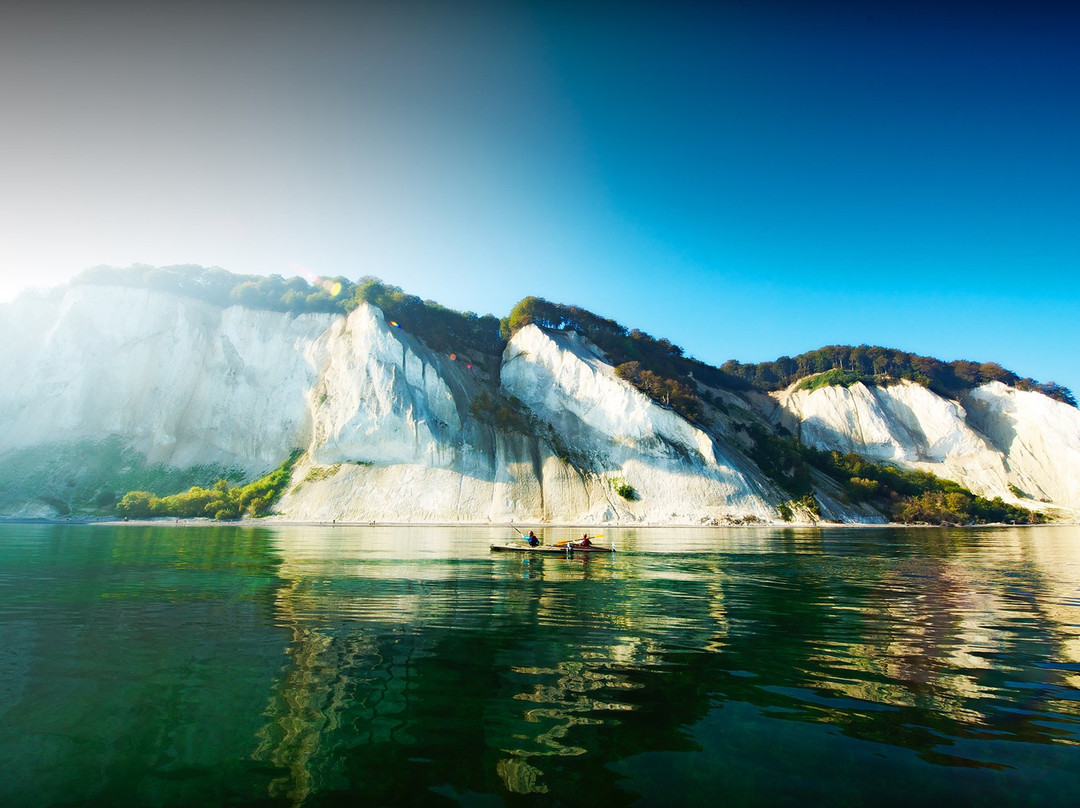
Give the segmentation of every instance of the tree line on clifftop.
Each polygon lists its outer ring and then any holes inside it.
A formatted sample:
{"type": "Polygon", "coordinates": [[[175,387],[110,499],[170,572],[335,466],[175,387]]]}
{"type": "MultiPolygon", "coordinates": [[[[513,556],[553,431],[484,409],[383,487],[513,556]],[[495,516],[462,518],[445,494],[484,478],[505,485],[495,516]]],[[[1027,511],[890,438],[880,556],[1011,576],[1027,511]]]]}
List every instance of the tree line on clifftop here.
{"type": "Polygon", "coordinates": [[[187,265],[160,267],[137,265],[125,268],[97,267],[85,271],[72,283],[147,288],[191,297],[222,306],[234,305],[297,314],[321,312],[347,314],[364,302],[379,307],[385,315],[437,351],[475,351],[477,361],[496,361],[512,334],[530,322],[549,329],[576,331],[603,350],[621,378],[693,421],[701,418],[702,406],[696,385],[739,391],[775,391],[802,379],[809,386],[886,383],[907,378],[951,399],[992,380],[1024,390],[1033,390],[1077,407],[1072,391],[1053,382],[1042,383],[1018,375],[993,362],[943,361],[902,351],[874,346],[828,346],[793,357],[784,356],[768,363],[740,363],[731,359],[718,368],[685,356],[681,347],[575,306],[553,303],[538,297],[526,297],[504,318],[452,310],[367,275],[355,282],[340,276],[309,281],[299,277],[237,275],[222,269],[187,265]]]}
{"type": "Polygon", "coordinates": [[[802,379],[804,386],[810,389],[831,384],[849,386],[854,383],[879,384],[904,379],[918,383],[945,397],[955,398],[980,385],[995,381],[1023,390],[1034,390],[1075,407],[1077,403],[1070,390],[1053,382],[1040,383],[1030,378],[1023,378],[993,362],[980,363],[963,360],[947,362],[898,350],[868,345],[852,346],[832,345],[791,357],[784,356],[770,362],[750,364],[729,361],[720,366],[723,371],[757,389],[771,391],[783,389],[802,379]]]}
{"type": "Polygon", "coordinates": [[[530,323],[557,330],[573,330],[586,337],[604,351],[620,375],[656,399],[672,398],[672,406],[694,421],[701,404],[692,402],[694,381],[717,389],[770,391],[781,390],[802,379],[811,387],[837,383],[846,386],[860,381],[870,385],[905,379],[924,385],[940,395],[954,399],[989,381],[999,381],[1022,390],[1035,390],[1072,406],[1078,406],[1070,390],[1053,382],[1043,384],[1029,378],[1023,378],[993,362],[943,361],[893,349],[873,346],[828,346],[793,357],[782,357],[772,362],[745,364],[730,360],[717,368],[684,356],[682,348],[635,329],[629,329],[578,307],[551,303],[541,298],[527,297],[517,304],[503,323],[504,338],[530,323]],[[620,372],[620,366],[629,363],[636,363],[620,372]]]}

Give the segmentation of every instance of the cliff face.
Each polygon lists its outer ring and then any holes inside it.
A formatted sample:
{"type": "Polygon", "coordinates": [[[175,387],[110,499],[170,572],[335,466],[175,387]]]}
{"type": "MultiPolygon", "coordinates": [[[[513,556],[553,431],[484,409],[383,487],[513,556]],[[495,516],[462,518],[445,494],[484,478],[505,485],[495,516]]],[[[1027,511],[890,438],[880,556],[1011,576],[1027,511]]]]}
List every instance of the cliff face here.
{"type": "Polygon", "coordinates": [[[1057,504],[1080,513],[1080,410],[1034,392],[1019,391],[998,383],[992,383],[975,390],[964,402],[970,424],[981,432],[996,452],[1003,457],[1008,476],[1007,482],[1026,496],[1039,501],[1057,504]]]}
{"type": "Polygon", "coordinates": [[[776,517],[771,501],[779,495],[743,457],[670,410],[661,407],[620,379],[595,350],[574,336],[548,333],[531,324],[515,334],[504,354],[501,382],[507,391],[522,401],[578,459],[578,465],[592,470],[599,479],[608,482],[609,493],[604,502],[595,502],[589,514],[593,518],[634,518],[652,522],[696,522],[716,516],[753,516],[763,519],[776,517]],[[614,480],[630,485],[637,497],[628,500],[609,491],[614,480]]]}
{"type": "Polygon", "coordinates": [[[307,461],[298,471],[299,484],[280,503],[281,510],[295,519],[337,518],[355,520],[477,521],[542,520],[559,522],[619,520],[654,523],[694,523],[721,518],[776,518],[761,474],[720,458],[713,439],[619,380],[596,352],[575,339],[526,326],[507,346],[501,368],[501,395],[519,399],[528,415],[529,429],[495,428],[473,414],[472,403],[481,392],[481,384],[463,364],[431,352],[410,336],[387,326],[379,310],[364,306],[330,328],[309,353],[321,376],[311,398],[314,428],[307,461]],[[616,492],[616,482],[632,486],[630,500],[616,492]]]}
{"type": "Polygon", "coordinates": [[[284,517],[303,520],[492,521],[522,520],[691,522],[751,516],[771,520],[779,496],[744,457],[725,458],[711,437],[619,381],[598,355],[571,339],[527,327],[507,347],[501,385],[477,369],[430,350],[415,337],[387,323],[379,309],[363,305],[347,316],[286,314],[212,305],[163,292],[83,285],[51,298],[23,300],[6,308],[0,321],[0,374],[11,381],[0,394],[0,511],[9,515],[58,515],[136,487],[166,493],[225,474],[250,478],[274,468],[294,446],[305,450],[291,489],[278,505],[284,517]],[[476,399],[513,395],[524,403],[518,426],[500,426],[474,412],[476,399]],[[612,484],[616,479],[635,488],[636,499],[620,498],[612,484]]]}
{"type": "MultiPolygon", "coordinates": [[[[789,498],[748,459],[737,423],[750,417],[747,402],[732,396],[699,426],[658,405],[616,376],[600,351],[575,335],[525,326],[484,369],[438,351],[386,321],[381,311],[364,304],[347,316],[290,314],[217,306],[177,295],[138,289],[81,285],[45,298],[25,298],[0,310],[0,515],[55,516],[91,507],[107,508],[111,497],[135,487],[167,493],[227,476],[250,479],[277,466],[293,447],[306,451],[278,508],[284,518],[300,520],[620,522],[690,524],[744,520],[778,521],[777,506],[789,498]],[[510,407],[512,417],[494,416],[491,401],[510,407]]],[[[988,384],[957,404],[907,382],[884,388],[832,388],[776,394],[765,415],[813,446],[851,451],[956,479],[984,496],[1038,500],[1080,510],[1080,412],[1041,395],[988,384]]],[[[869,511],[852,509],[824,485],[819,493],[823,517],[845,521],[877,520],[869,511]]]]}
{"type": "Polygon", "coordinates": [[[1080,509],[1080,410],[1034,392],[1016,390],[995,381],[974,390],[960,402],[949,401],[914,383],[902,382],[885,387],[867,387],[858,382],[849,388],[827,387],[811,391],[785,391],[774,395],[776,406],[770,415],[774,421],[796,434],[803,443],[818,448],[854,453],[914,469],[921,469],[960,483],[979,494],[1030,506],[1041,501],[1071,510],[1080,509]]]}
{"type": "Polygon", "coordinates": [[[306,401],[317,376],[305,355],[306,348],[325,331],[332,319],[324,314],[298,317],[237,307],[222,309],[190,299],[133,289],[74,286],[60,300],[35,302],[33,317],[1,318],[0,367],[7,382],[0,393],[0,447],[5,450],[39,445],[77,443],[117,435],[153,464],[237,466],[252,471],[275,467],[281,461],[282,447],[305,443],[310,427],[306,401]]]}
{"type": "Polygon", "coordinates": [[[211,482],[219,475],[252,475],[276,467],[290,447],[306,445],[312,431],[307,397],[318,376],[305,355],[307,347],[326,331],[334,318],[327,315],[292,316],[234,307],[224,309],[188,298],[144,290],[83,285],[47,298],[29,298],[0,307],[0,500],[0,514],[50,517],[91,502],[104,507],[115,493],[139,487],[180,490],[190,484],[211,482]]]}

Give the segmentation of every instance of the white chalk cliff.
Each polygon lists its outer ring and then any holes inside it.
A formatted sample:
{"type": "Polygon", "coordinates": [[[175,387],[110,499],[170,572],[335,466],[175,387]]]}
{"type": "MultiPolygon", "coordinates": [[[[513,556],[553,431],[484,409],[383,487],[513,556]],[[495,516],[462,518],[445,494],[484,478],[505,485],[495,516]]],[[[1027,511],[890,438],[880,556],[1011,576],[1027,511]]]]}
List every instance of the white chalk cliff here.
{"type": "Polygon", "coordinates": [[[470,404],[482,387],[463,365],[428,350],[415,339],[386,324],[379,310],[363,305],[331,328],[307,353],[320,378],[311,398],[313,435],[306,460],[297,471],[299,483],[278,505],[292,519],[428,521],[539,520],[558,522],[621,521],[651,523],[695,523],[723,517],[775,519],[766,484],[718,457],[713,439],[615,377],[612,368],[579,341],[528,325],[507,346],[501,371],[502,391],[521,400],[536,419],[537,434],[529,435],[487,426],[472,413],[470,404]],[[615,494],[613,480],[632,485],[638,496],[631,502],[615,494]],[[574,463],[560,457],[556,445],[573,446],[574,463]]]}
{"type": "Polygon", "coordinates": [[[808,446],[851,453],[913,469],[919,469],[956,481],[980,495],[1023,505],[1051,504],[1072,512],[1080,510],[1080,410],[1036,392],[1017,390],[995,381],[977,388],[958,402],[948,400],[917,384],[905,381],[882,387],[857,383],[848,388],[832,386],[811,391],[790,389],[773,395],[777,407],[770,416],[808,446]]]}
{"type": "MultiPolygon", "coordinates": [[[[564,523],[695,524],[744,520],[779,521],[778,506],[789,498],[747,458],[733,419],[713,410],[702,427],[655,403],[617,376],[601,352],[576,335],[527,326],[514,334],[493,374],[430,348],[413,335],[391,325],[377,308],[363,304],[349,315],[301,315],[214,305],[163,291],[83,284],[0,307],[0,515],[49,516],[131,488],[213,482],[219,472],[250,479],[277,466],[294,447],[305,451],[277,508],[283,519],[422,522],[546,521],[564,523]],[[525,421],[500,425],[476,404],[489,395],[516,402],[525,421]]],[[[949,477],[986,496],[1080,510],[1080,411],[1042,396],[993,384],[977,389],[958,404],[916,385],[904,383],[882,388],[855,385],[776,394],[766,416],[814,446],[850,451],[949,477]]],[[[872,518],[822,490],[822,517],[847,521],[872,518]]]]}
{"type": "Polygon", "coordinates": [[[151,464],[236,466],[252,471],[275,467],[281,462],[283,448],[305,441],[309,430],[306,401],[317,378],[304,352],[335,320],[331,315],[292,315],[234,307],[220,308],[185,297],[131,288],[76,285],[60,297],[21,300],[0,310],[0,451],[50,444],[67,444],[118,436],[151,464]]]}

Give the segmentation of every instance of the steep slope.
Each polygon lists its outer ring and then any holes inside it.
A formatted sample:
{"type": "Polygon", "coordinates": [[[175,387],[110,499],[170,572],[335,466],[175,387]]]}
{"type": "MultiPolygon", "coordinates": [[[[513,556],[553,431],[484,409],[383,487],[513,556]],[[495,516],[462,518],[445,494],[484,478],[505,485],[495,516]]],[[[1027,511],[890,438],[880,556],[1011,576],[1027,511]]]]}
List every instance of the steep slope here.
{"type": "Polygon", "coordinates": [[[279,503],[282,511],[293,519],[341,518],[351,520],[462,521],[526,519],[565,522],[622,520],[652,523],[686,523],[721,518],[775,519],[765,482],[719,457],[713,439],[675,414],[656,405],[614,375],[613,369],[578,339],[530,326],[516,334],[506,348],[501,372],[502,394],[517,398],[528,411],[528,431],[495,428],[479,419],[470,406],[484,386],[458,364],[387,324],[379,310],[363,305],[312,345],[308,355],[321,374],[311,398],[313,429],[308,462],[298,469],[298,485],[279,503]],[[618,496],[611,482],[616,478],[633,486],[638,495],[632,502],[618,496]]]}
{"type": "Polygon", "coordinates": [[[307,445],[311,429],[307,396],[317,377],[304,351],[333,322],[333,315],[290,315],[235,307],[223,308],[184,297],[137,289],[85,285],[71,287],[63,294],[11,304],[0,318],[0,374],[6,381],[0,392],[0,509],[32,515],[40,510],[27,502],[43,497],[55,508],[89,493],[196,479],[198,475],[176,475],[179,470],[203,467],[203,477],[235,469],[237,474],[252,475],[274,468],[293,446],[307,445]]]}
{"type": "Polygon", "coordinates": [[[1035,392],[1017,390],[995,382],[976,389],[964,401],[969,421],[1005,459],[1009,484],[1026,496],[1040,501],[1058,504],[1080,512],[1080,410],[1035,392]]]}
{"type": "Polygon", "coordinates": [[[406,332],[389,325],[380,310],[363,303],[348,316],[337,321],[307,349],[307,359],[319,374],[307,400],[313,427],[305,461],[298,467],[295,486],[278,505],[287,518],[303,520],[338,519],[356,521],[481,521],[492,516],[495,487],[505,482],[501,467],[520,460],[531,467],[528,447],[508,448],[501,436],[479,422],[470,412],[470,403],[486,384],[471,375],[466,364],[432,351],[406,332]]]}
{"type": "Polygon", "coordinates": [[[74,286],[28,330],[6,329],[0,361],[6,378],[20,380],[0,391],[0,444],[5,448],[100,439],[109,435],[122,435],[152,463],[236,465],[254,472],[280,463],[283,447],[303,442],[309,429],[306,396],[316,377],[302,350],[328,327],[331,315],[292,316],[237,307],[222,309],[185,298],[132,289],[74,286]]]}
{"type": "Polygon", "coordinates": [[[506,349],[502,371],[502,387],[525,403],[582,465],[603,481],[617,478],[631,486],[639,498],[631,501],[609,495],[592,505],[590,517],[634,519],[650,522],[699,522],[719,517],[776,518],[770,500],[778,496],[742,458],[739,463],[734,452],[722,450],[713,438],[672,411],[659,406],[618,377],[597,351],[574,334],[553,333],[530,324],[517,332],[506,349]]]}
{"type": "Polygon", "coordinates": [[[854,384],[850,387],[832,386],[809,391],[792,388],[773,394],[775,409],[769,414],[774,422],[795,433],[806,446],[852,453],[914,469],[920,469],[957,482],[986,498],[999,497],[1016,503],[1030,498],[1074,509],[1080,504],[1080,411],[1037,392],[1023,392],[994,381],[975,390],[959,403],[939,396],[920,385],[904,381],[884,387],[854,384]]]}

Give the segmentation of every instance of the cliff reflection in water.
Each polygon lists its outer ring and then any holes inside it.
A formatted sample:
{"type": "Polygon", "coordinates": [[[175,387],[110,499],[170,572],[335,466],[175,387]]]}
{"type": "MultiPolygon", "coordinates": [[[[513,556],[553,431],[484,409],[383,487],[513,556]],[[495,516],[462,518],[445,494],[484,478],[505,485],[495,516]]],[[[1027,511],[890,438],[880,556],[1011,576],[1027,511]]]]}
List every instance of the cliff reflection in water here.
{"type": "Polygon", "coordinates": [[[637,664],[651,652],[622,630],[633,624],[617,598],[609,604],[592,583],[616,580],[620,570],[605,559],[445,558],[449,548],[424,550],[406,561],[390,557],[403,551],[398,543],[381,553],[376,536],[358,561],[352,554],[355,544],[334,546],[291,537],[279,547],[284,560],[278,573],[287,583],[276,591],[275,620],[292,631],[289,663],[269,706],[256,757],[289,772],[271,785],[271,795],[301,802],[314,793],[345,787],[360,788],[371,800],[394,802],[405,792],[439,786],[449,794],[491,790],[494,775],[505,790],[516,793],[545,793],[544,758],[582,756],[587,750],[567,737],[578,727],[611,723],[610,716],[633,708],[616,697],[633,685],[616,666],[637,664]]]}
{"type": "MultiPolygon", "coordinates": [[[[281,581],[274,600],[275,622],[292,633],[287,662],[267,708],[255,758],[280,769],[269,795],[297,803],[357,792],[376,805],[480,794],[535,794],[547,801],[618,801],[651,792],[645,773],[661,753],[691,756],[698,782],[731,788],[753,776],[738,759],[740,743],[774,733],[779,720],[836,729],[849,739],[874,744],[899,785],[916,775],[928,790],[961,797],[970,788],[997,788],[1038,759],[1071,761],[1042,782],[1049,788],[1077,784],[1080,708],[1077,702],[1080,546],[1076,529],[933,531],[620,531],[618,557],[487,557],[486,538],[464,531],[286,529],[275,535],[281,581]],[[949,779],[946,766],[986,771],[991,780],[949,779]]],[[[829,779],[830,773],[798,767],[811,750],[774,748],[773,785],[758,784],[756,794],[768,793],[783,777],[829,779]]],[[[832,776],[849,778],[856,799],[872,773],[840,766],[832,776]]],[[[842,758],[848,748],[825,734],[815,738],[842,758]]]]}

